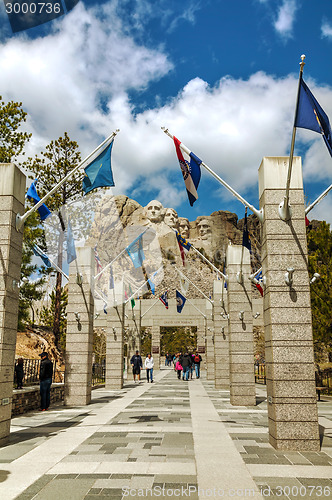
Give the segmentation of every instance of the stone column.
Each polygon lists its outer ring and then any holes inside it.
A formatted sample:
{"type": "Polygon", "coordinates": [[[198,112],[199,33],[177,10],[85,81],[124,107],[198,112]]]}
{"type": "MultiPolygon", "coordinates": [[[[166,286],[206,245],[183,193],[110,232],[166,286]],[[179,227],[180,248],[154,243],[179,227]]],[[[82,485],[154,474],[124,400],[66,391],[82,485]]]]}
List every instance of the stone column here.
{"type": "MultiPolygon", "coordinates": [[[[124,334],[125,304],[123,303],[118,305],[109,309],[107,321],[106,354],[106,368],[105,389],[123,389],[124,355],[124,334]]],[[[130,381],[131,366],[128,369],[128,377],[130,381]]]]}
{"type": "Polygon", "coordinates": [[[229,389],[230,385],[229,372],[229,349],[228,326],[228,320],[224,319],[222,315],[224,311],[222,307],[222,292],[223,282],[215,279],[213,286],[213,319],[214,343],[215,365],[215,389],[229,389]]]}
{"type": "Polygon", "coordinates": [[[308,450],[315,451],[320,450],[315,383],[310,294],[307,266],[307,250],[301,160],[299,157],[294,157],[290,190],[290,202],[293,214],[291,221],[285,222],[278,217],[278,206],[284,198],[289,158],[285,157],[267,158],[263,159],[259,169],[259,186],[260,206],[264,211],[262,250],[262,258],[263,274],[266,279],[264,299],[265,356],[266,362],[269,429],[270,442],[276,449],[308,450]],[[294,269],[292,286],[285,283],[285,274],[290,267],[294,269]]]}
{"type": "Polygon", "coordinates": [[[92,247],[76,248],[78,273],[75,261],[71,263],[69,272],[68,295],[67,318],[66,349],[65,386],[64,404],[68,406],[81,406],[89,404],[91,400],[92,372],[93,336],[94,304],[94,300],[93,296],[94,290],[94,253],[92,247]]]}
{"type": "Polygon", "coordinates": [[[202,370],[206,369],[206,333],[207,335],[206,328],[206,321],[204,317],[203,319],[203,323],[198,324],[197,327],[197,349],[200,354],[201,354],[202,360],[200,368],[202,370]]]}
{"type": "Polygon", "coordinates": [[[19,286],[22,252],[22,243],[23,229],[16,231],[16,214],[24,214],[25,175],[13,164],[0,164],[0,293],[0,445],[5,444],[9,438],[11,415],[14,369],[18,315],[19,286]]]}
{"type": "Polygon", "coordinates": [[[214,380],[215,374],[215,370],[214,347],[214,334],[213,319],[208,318],[206,322],[207,329],[206,338],[206,364],[207,376],[207,380],[214,380]]]}
{"type": "Polygon", "coordinates": [[[151,342],[152,356],[154,360],[154,370],[159,370],[160,368],[160,326],[154,325],[153,324],[152,331],[152,340],[151,342]]]}
{"type": "Polygon", "coordinates": [[[251,282],[247,279],[251,272],[249,250],[241,246],[228,246],[227,256],[228,291],[229,337],[230,377],[230,401],[232,405],[249,406],[256,405],[254,369],[253,319],[252,317],[251,288],[251,282]],[[237,275],[241,270],[241,257],[242,259],[242,283],[240,284],[237,279],[237,275]],[[240,319],[241,310],[244,318],[240,319]]]}

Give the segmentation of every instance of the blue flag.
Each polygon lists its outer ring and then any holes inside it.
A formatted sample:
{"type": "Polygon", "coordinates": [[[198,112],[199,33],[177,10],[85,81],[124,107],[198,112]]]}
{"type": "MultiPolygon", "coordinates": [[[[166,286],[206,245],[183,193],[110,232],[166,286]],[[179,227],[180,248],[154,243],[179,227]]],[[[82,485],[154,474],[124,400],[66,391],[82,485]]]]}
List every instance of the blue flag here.
{"type": "Polygon", "coordinates": [[[75,244],[71,227],[70,221],[68,219],[67,236],[67,263],[69,264],[74,261],[77,257],[76,253],[75,244]]]}
{"type": "Polygon", "coordinates": [[[114,182],[113,177],[111,166],[111,153],[112,147],[114,140],[98,155],[98,157],[94,160],[84,169],[86,174],[83,180],[83,184],[82,188],[85,195],[86,194],[95,189],[99,187],[106,187],[115,186],[114,182]]]}
{"type": "Polygon", "coordinates": [[[163,303],[167,310],[168,308],[168,304],[167,289],[159,298],[159,300],[163,303]]]}
{"type": "Polygon", "coordinates": [[[137,268],[141,267],[145,257],[143,250],[142,235],[145,233],[142,233],[129,245],[126,248],[126,250],[133,263],[135,268],[137,268]]]}
{"type": "Polygon", "coordinates": [[[148,279],[148,283],[149,283],[152,294],[155,295],[155,287],[154,278],[156,275],[158,271],[157,271],[153,273],[152,276],[148,279]]]}
{"type": "Polygon", "coordinates": [[[114,289],[114,279],[113,275],[112,266],[110,266],[109,284],[109,289],[114,289]]]}
{"type": "Polygon", "coordinates": [[[243,230],[243,236],[242,245],[248,249],[251,254],[251,244],[250,237],[248,229],[247,210],[245,213],[244,227],[243,230]]]}
{"type": "Polygon", "coordinates": [[[331,156],[332,156],[332,134],[329,119],[301,77],[300,86],[299,97],[295,120],[295,127],[308,129],[316,132],[322,134],[323,138],[331,156]]]}
{"type": "Polygon", "coordinates": [[[41,258],[47,268],[53,267],[47,255],[36,245],[34,245],[32,249],[35,255],[41,258]]]}
{"type": "Polygon", "coordinates": [[[186,302],[186,298],[177,290],[176,289],[176,294],[177,312],[180,313],[181,313],[185,303],[186,302]]]}
{"type": "MultiPolygon", "coordinates": [[[[34,204],[37,204],[40,200],[36,187],[37,179],[35,179],[31,184],[27,191],[26,195],[29,200],[34,202],[34,204]]],[[[45,204],[43,204],[36,210],[38,210],[41,220],[44,221],[50,214],[51,216],[51,212],[45,204]]]]}
{"type": "Polygon", "coordinates": [[[190,205],[193,206],[193,204],[198,198],[197,190],[200,180],[201,176],[201,172],[200,165],[202,162],[194,153],[190,152],[190,162],[186,161],[184,157],[180,145],[181,143],[175,136],[173,137],[177,155],[182,173],[184,180],[187,192],[190,205]]]}

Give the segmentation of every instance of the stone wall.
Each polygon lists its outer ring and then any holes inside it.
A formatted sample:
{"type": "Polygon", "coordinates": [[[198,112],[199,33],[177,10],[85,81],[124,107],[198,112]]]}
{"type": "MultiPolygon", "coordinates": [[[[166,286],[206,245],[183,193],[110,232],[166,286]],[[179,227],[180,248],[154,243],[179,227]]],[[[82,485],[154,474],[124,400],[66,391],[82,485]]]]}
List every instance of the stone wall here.
{"type": "MultiPolygon", "coordinates": [[[[40,406],[40,397],[39,386],[32,386],[19,390],[14,390],[12,398],[12,417],[34,410],[38,409],[40,406]]],[[[56,402],[63,401],[64,397],[64,384],[59,383],[57,384],[52,384],[51,389],[51,405],[56,402]]]]}

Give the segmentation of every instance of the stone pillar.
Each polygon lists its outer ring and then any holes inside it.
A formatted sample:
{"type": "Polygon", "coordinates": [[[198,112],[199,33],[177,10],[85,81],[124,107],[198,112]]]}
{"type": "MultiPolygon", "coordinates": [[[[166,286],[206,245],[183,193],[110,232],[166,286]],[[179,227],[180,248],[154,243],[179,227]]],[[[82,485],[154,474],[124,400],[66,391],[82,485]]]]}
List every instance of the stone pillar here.
{"type": "Polygon", "coordinates": [[[229,348],[228,325],[228,321],[223,318],[222,314],[224,311],[222,307],[222,289],[224,282],[215,279],[213,286],[213,319],[214,343],[215,365],[215,389],[229,389],[230,385],[229,372],[229,348]]]}
{"type": "Polygon", "coordinates": [[[197,349],[200,354],[201,354],[202,360],[200,367],[201,371],[202,370],[206,369],[206,333],[207,335],[206,328],[206,321],[204,317],[204,323],[197,325],[197,349]]]}
{"type": "Polygon", "coordinates": [[[160,326],[154,325],[153,324],[152,331],[152,340],[151,342],[152,356],[154,360],[154,370],[159,370],[160,368],[160,326]]]}
{"type": "Polygon", "coordinates": [[[25,175],[13,164],[0,164],[0,293],[0,445],[5,444],[9,438],[11,415],[14,369],[18,315],[19,286],[22,252],[22,241],[23,229],[16,231],[16,214],[24,214],[25,175]]]}
{"type": "Polygon", "coordinates": [[[249,406],[256,405],[254,369],[253,319],[252,314],[251,283],[247,278],[251,272],[249,250],[241,246],[233,246],[229,245],[227,251],[228,296],[229,332],[230,379],[230,401],[232,405],[249,406]],[[237,279],[237,274],[241,269],[241,256],[242,258],[242,283],[240,284],[237,279]],[[239,317],[241,310],[243,313],[243,320],[239,317]]]}
{"type": "Polygon", "coordinates": [[[209,318],[208,318],[206,322],[207,329],[206,338],[206,362],[207,376],[207,380],[212,380],[214,381],[215,374],[214,355],[214,335],[213,320],[209,318]]]}
{"type": "MultiPolygon", "coordinates": [[[[120,302],[117,306],[110,308],[107,319],[106,348],[106,368],[105,389],[123,389],[124,357],[124,334],[125,304],[120,302]]],[[[129,366],[127,374],[129,380],[130,378],[131,366],[130,368],[129,366]]]]}
{"type": "Polygon", "coordinates": [[[67,318],[66,350],[65,387],[64,404],[68,406],[81,406],[89,404],[91,401],[93,338],[94,300],[93,296],[94,290],[94,253],[92,247],[76,248],[77,259],[77,263],[79,275],[77,275],[77,269],[75,261],[71,263],[69,272],[68,295],[67,318]]]}
{"type": "Polygon", "coordinates": [[[289,449],[303,451],[316,451],[320,449],[316,398],[309,280],[307,268],[307,250],[301,160],[299,157],[294,157],[290,190],[290,202],[292,209],[292,219],[287,222],[280,220],[278,213],[278,207],[284,196],[288,166],[288,157],[268,158],[263,159],[259,169],[259,186],[260,206],[264,211],[262,247],[262,258],[263,274],[266,279],[264,298],[265,357],[266,361],[269,428],[269,441],[276,449],[289,449]],[[294,268],[293,284],[289,287],[284,280],[288,268],[294,268]]]}

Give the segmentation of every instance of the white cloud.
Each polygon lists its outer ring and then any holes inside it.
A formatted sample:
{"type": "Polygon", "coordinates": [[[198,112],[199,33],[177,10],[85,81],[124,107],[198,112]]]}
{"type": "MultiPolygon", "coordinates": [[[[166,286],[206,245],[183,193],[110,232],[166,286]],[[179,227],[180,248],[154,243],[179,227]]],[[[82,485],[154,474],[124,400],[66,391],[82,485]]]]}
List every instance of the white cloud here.
{"type": "MultiPolygon", "coordinates": [[[[332,193],[330,190],[330,193],[319,203],[309,212],[308,216],[309,220],[324,220],[328,223],[331,224],[331,229],[332,227],[332,193]]],[[[326,188],[328,187],[327,185],[326,188]]]]}
{"type": "MultiPolygon", "coordinates": [[[[292,76],[279,79],[261,72],[255,73],[246,81],[225,76],[213,86],[199,78],[191,79],[181,91],[166,104],[135,114],[129,98],[129,89],[149,88],[150,82],[160,79],[172,69],[172,63],[162,50],[139,45],[128,35],[123,34],[125,28],[114,12],[114,5],[108,3],[104,10],[86,10],[81,2],[74,11],[58,22],[50,35],[33,40],[18,36],[0,45],[0,66],[3,98],[22,101],[29,114],[28,129],[34,133],[27,154],[39,153],[51,139],[55,139],[65,131],[79,143],[83,156],[92,151],[101,140],[117,128],[122,129],[115,141],[112,156],[114,175],[116,184],[115,193],[126,193],[133,188],[138,197],[143,191],[150,191],[166,206],[178,206],[186,196],[172,141],[159,128],[164,125],[228,182],[243,194],[257,189],[257,170],[263,156],[281,156],[289,153],[297,85],[297,79],[292,76]]],[[[311,131],[298,131],[296,144],[310,145],[304,164],[306,180],[331,180],[330,158],[320,136],[311,131]]],[[[332,116],[332,90],[327,87],[320,87],[309,82],[309,86],[327,114],[332,116]]],[[[218,195],[218,185],[212,196],[218,195]]]]}
{"type": "Polygon", "coordinates": [[[282,37],[287,39],[292,37],[292,32],[293,26],[295,19],[295,14],[298,8],[295,0],[283,0],[283,4],[279,7],[278,16],[274,24],[276,30],[282,37]]]}
{"type": "Polygon", "coordinates": [[[324,21],[321,27],[322,37],[324,37],[332,39],[332,28],[331,24],[326,21],[324,21]]]}

